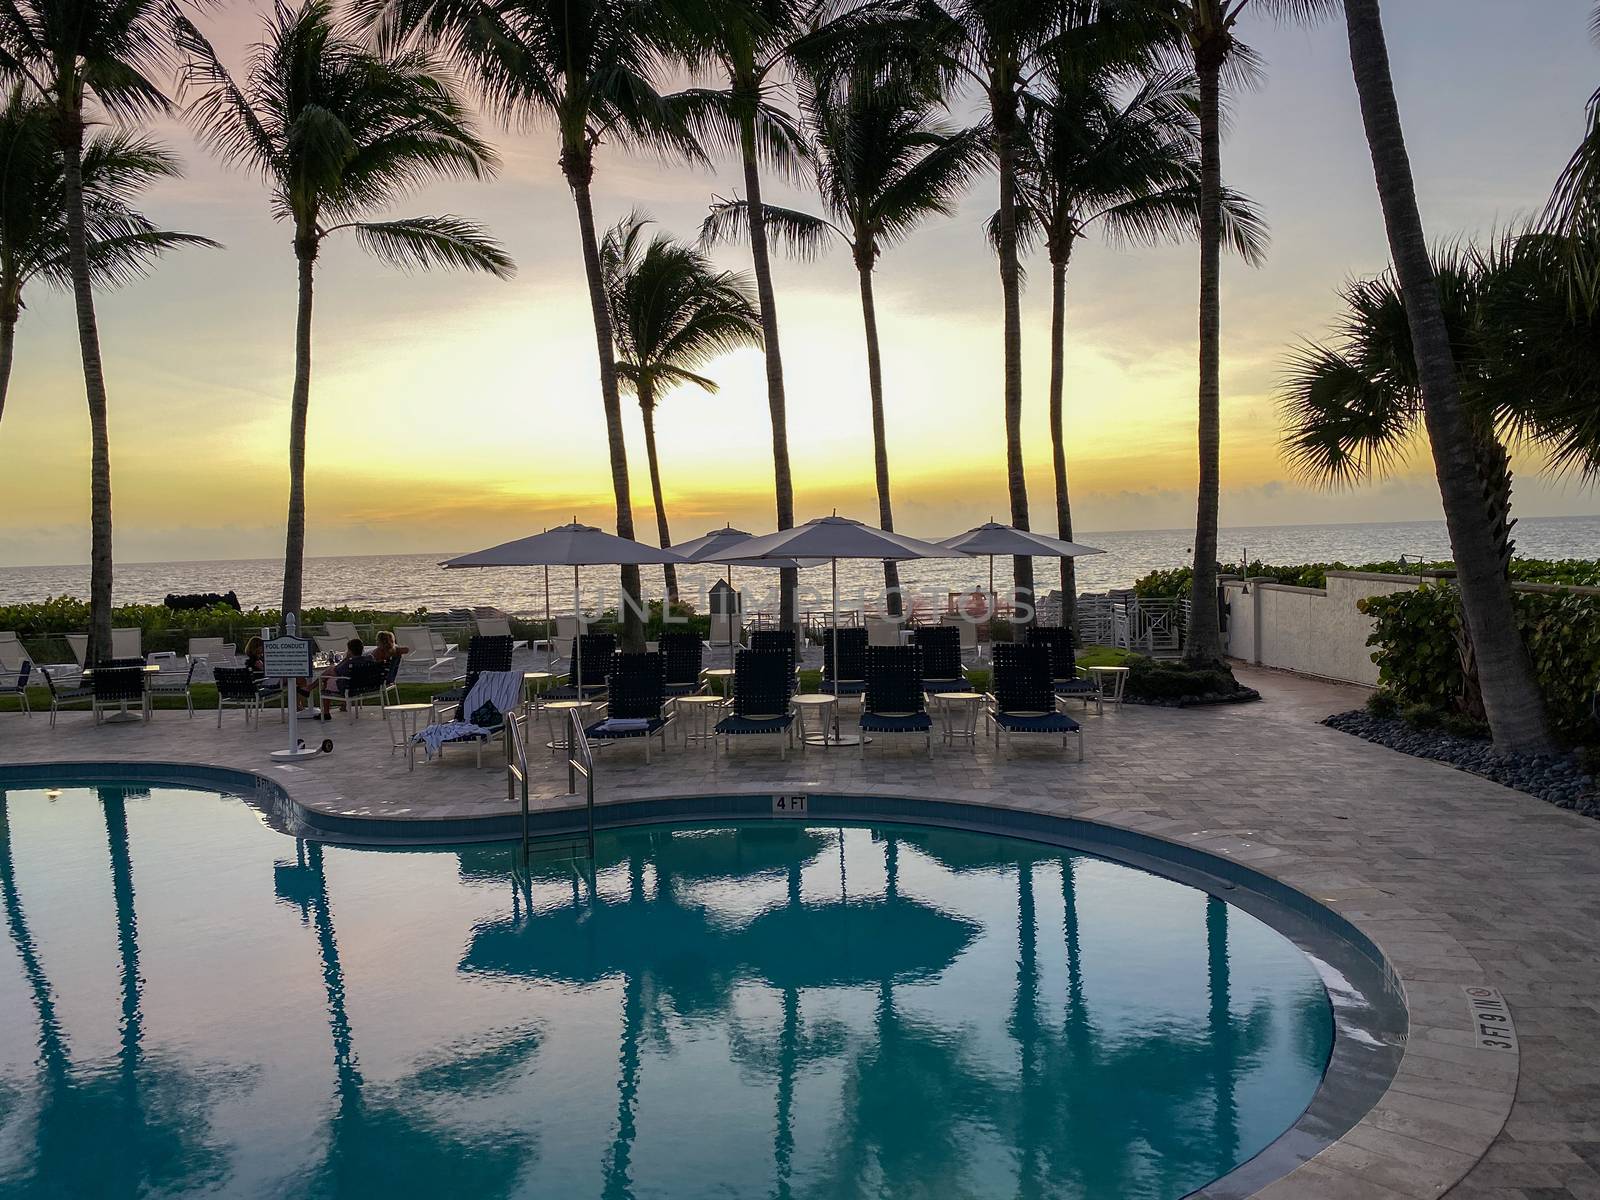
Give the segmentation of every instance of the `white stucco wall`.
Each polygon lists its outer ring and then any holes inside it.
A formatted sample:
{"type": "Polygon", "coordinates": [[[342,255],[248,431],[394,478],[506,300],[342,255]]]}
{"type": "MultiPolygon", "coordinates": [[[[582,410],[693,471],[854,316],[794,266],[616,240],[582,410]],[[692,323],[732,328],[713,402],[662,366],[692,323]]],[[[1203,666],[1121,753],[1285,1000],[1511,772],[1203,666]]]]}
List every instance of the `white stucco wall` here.
{"type": "Polygon", "coordinates": [[[1259,580],[1241,581],[1223,582],[1229,610],[1228,654],[1252,663],[1375,687],[1378,673],[1366,643],[1374,622],[1356,608],[1359,599],[1416,588],[1417,578],[1362,572],[1328,572],[1326,589],[1300,588],[1259,580]]]}

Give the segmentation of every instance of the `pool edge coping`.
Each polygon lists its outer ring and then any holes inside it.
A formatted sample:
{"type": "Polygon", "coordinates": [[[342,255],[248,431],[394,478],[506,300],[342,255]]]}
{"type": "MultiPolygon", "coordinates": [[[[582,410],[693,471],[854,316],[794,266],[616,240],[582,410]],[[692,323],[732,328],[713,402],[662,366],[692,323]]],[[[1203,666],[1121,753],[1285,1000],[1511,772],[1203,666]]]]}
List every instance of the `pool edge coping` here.
{"type": "MultiPolygon", "coordinates": [[[[1381,887],[1346,877],[1336,886],[1317,887],[1317,862],[1302,852],[1256,844],[1137,810],[1100,806],[1065,815],[1009,803],[985,791],[967,797],[917,795],[909,789],[875,787],[858,798],[976,808],[1119,832],[1232,868],[1212,875],[1221,880],[1236,872],[1260,877],[1330,914],[1370,946],[1398,987],[1408,1023],[1404,1050],[1386,1089],[1354,1125],[1293,1168],[1248,1193],[1250,1200],[1406,1200],[1444,1195],[1482,1159],[1509,1119],[1520,1074],[1520,1049],[1482,1049],[1466,989],[1495,987],[1475,957],[1464,948],[1447,960],[1435,961],[1424,949],[1401,949],[1407,932],[1427,934],[1427,930],[1396,929],[1386,948],[1383,926],[1412,923],[1409,917],[1386,921],[1362,902],[1388,895],[1381,887]],[[1455,1102],[1461,1092],[1471,1092],[1476,1105],[1455,1102]]],[[[244,781],[289,803],[308,834],[353,845],[399,845],[396,837],[376,835],[369,827],[432,828],[427,838],[404,840],[413,845],[515,839],[502,828],[519,814],[439,817],[352,813],[334,808],[335,790],[304,768],[276,767],[271,773],[214,761],[118,761],[91,759],[0,763],[0,773],[131,770],[179,785],[206,776],[221,786],[244,781]],[[365,838],[341,835],[368,826],[365,838]]],[[[728,799],[782,793],[821,798],[852,798],[836,789],[756,780],[737,787],[705,787],[686,797],[679,789],[629,788],[627,794],[596,801],[599,808],[638,802],[728,799]]],[[[1245,1195],[1223,1185],[1255,1157],[1192,1194],[1193,1200],[1234,1200],[1245,1195]]],[[[541,818],[581,812],[576,805],[534,810],[541,818]]],[[[1298,1120],[1279,1139],[1294,1134],[1298,1120]]]]}

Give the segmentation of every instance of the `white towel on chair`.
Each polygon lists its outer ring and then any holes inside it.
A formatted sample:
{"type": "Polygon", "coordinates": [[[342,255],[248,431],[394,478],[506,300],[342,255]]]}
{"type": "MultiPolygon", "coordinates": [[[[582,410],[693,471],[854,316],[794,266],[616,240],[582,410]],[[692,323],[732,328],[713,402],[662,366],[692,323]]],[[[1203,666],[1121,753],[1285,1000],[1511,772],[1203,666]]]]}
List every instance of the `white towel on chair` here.
{"type": "Polygon", "coordinates": [[[487,671],[479,674],[461,708],[461,719],[470,721],[486,701],[494,705],[495,709],[503,715],[513,712],[521,701],[522,691],[522,673],[518,671],[487,671]]]}

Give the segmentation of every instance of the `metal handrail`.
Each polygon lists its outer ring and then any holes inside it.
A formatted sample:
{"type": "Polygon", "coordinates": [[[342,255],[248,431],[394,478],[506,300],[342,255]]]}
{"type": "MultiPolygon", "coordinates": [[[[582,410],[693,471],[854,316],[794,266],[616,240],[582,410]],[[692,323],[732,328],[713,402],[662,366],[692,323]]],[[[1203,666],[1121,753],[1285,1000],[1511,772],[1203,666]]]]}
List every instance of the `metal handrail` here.
{"type": "Polygon", "coordinates": [[[525,863],[529,853],[529,792],[526,742],[523,727],[527,719],[523,714],[513,713],[506,715],[504,743],[506,751],[507,795],[508,801],[517,802],[520,794],[521,829],[523,857],[525,863]]]}
{"type": "Polygon", "coordinates": [[[592,860],[594,856],[594,813],[595,799],[594,762],[592,752],[580,715],[581,709],[573,709],[569,714],[570,725],[567,739],[569,783],[569,794],[577,795],[577,777],[580,773],[584,777],[586,789],[586,834],[588,857],[592,860]]]}

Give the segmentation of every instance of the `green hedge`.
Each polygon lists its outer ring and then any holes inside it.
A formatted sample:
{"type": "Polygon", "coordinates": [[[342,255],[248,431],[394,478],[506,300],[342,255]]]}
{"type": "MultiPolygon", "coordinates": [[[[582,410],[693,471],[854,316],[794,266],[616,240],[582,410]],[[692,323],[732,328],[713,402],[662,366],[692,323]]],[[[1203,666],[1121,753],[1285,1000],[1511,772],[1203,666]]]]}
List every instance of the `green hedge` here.
{"type": "MultiPolygon", "coordinates": [[[[1351,565],[1339,562],[1274,565],[1253,559],[1242,572],[1238,563],[1219,563],[1219,573],[1272,579],[1281,584],[1312,588],[1324,588],[1328,571],[1357,571],[1388,574],[1416,575],[1421,571],[1453,571],[1453,562],[1423,563],[1388,561],[1351,565]]],[[[1518,582],[1581,586],[1600,586],[1600,560],[1548,560],[1517,558],[1512,563],[1511,576],[1518,582]]],[[[1134,591],[1141,597],[1188,596],[1192,589],[1192,566],[1153,571],[1135,582],[1134,591]]]]}
{"type": "MultiPolygon", "coordinates": [[[[1380,686],[1402,710],[1422,705],[1443,716],[1461,715],[1464,677],[1455,635],[1463,620],[1456,588],[1451,583],[1441,583],[1360,601],[1358,607],[1377,622],[1368,644],[1374,647],[1373,661],[1379,666],[1380,686]]],[[[1563,593],[1516,592],[1513,598],[1518,624],[1558,736],[1570,744],[1593,744],[1600,740],[1591,709],[1600,672],[1600,597],[1563,593]]]]}

